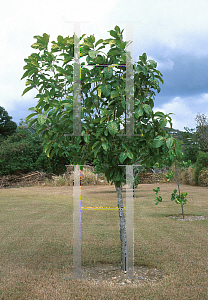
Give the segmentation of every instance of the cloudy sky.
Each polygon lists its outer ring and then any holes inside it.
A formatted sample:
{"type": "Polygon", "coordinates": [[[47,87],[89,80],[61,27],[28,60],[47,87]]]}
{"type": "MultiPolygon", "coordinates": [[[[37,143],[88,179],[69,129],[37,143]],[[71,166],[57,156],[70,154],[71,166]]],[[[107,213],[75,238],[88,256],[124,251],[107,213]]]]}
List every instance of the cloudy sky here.
{"type": "Polygon", "coordinates": [[[184,127],[195,128],[195,118],[197,113],[203,113],[208,116],[208,0],[107,0],[103,1],[95,0],[78,0],[74,1],[68,0],[51,1],[47,0],[20,0],[16,1],[8,0],[0,0],[1,7],[0,14],[0,38],[1,42],[0,51],[0,106],[4,107],[17,124],[29,114],[28,108],[36,105],[37,101],[34,97],[37,92],[31,91],[20,97],[25,87],[25,80],[20,80],[23,74],[24,59],[28,57],[35,50],[30,47],[36,41],[33,36],[45,33],[50,34],[50,41],[55,40],[58,35],[67,36],[73,36],[73,21],[85,22],[81,26],[81,33],[87,35],[94,34],[96,39],[111,37],[107,31],[112,29],[117,25],[124,30],[124,39],[126,39],[126,27],[129,21],[133,23],[133,59],[138,62],[138,56],[145,52],[149,59],[154,59],[158,64],[158,68],[163,74],[164,83],[161,87],[161,91],[155,98],[155,110],[167,113],[172,113],[173,125],[175,129],[184,130],[184,127]]]}

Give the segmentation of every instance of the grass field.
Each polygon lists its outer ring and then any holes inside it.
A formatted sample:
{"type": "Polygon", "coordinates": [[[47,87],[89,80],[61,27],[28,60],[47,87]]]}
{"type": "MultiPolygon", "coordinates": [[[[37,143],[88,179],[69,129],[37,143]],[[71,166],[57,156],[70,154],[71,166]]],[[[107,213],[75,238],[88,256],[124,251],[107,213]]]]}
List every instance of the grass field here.
{"type": "MultiPolygon", "coordinates": [[[[36,187],[0,189],[0,300],[35,299],[165,299],[208,299],[208,220],[184,221],[167,218],[167,216],[181,214],[181,207],[170,200],[170,195],[177,186],[173,183],[160,185],[163,202],[156,206],[154,201],[155,197],[152,189],[158,186],[157,184],[140,184],[135,192],[135,228],[134,232],[135,268],[141,266],[148,268],[155,268],[164,272],[165,277],[156,283],[146,282],[138,286],[128,285],[97,285],[90,281],[74,279],[70,280],[64,279],[72,271],[73,257],[73,186],[53,187],[36,187]]],[[[118,211],[82,211],[82,266],[90,266],[95,268],[100,265],[112,264],[118,267],[120,262],[120,244],[118,211]]],[[[117,206],[117,199],[115,186],[82,186],[82,206],[117,206]]],[[[202,215],[208,217],[208,189],[204,187],[195,187],[182,185],[180,190],[188,192],[187,203],[184,207],[185,215],[202,215]]]]}

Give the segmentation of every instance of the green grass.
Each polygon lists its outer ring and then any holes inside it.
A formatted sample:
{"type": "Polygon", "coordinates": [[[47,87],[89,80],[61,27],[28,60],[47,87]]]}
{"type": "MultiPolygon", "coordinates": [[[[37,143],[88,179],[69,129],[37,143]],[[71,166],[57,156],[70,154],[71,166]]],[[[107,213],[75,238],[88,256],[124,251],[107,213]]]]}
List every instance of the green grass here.
{"type": "MultiPolygon", "coordinates": [[[[0,254],[0,299],[91,299],[207,299],[208,265],[207,255],[208,251],[208,219],[196,221],[181,221],[167,218],[168,215],[174,215],[182,213],[180,206],[170,201],[170,195],[176,186],[173,182],[168,184],[160,184],[163,202],[156,206],[154,200],[154,194],[152,190],[158,184],[147,184],[139,185],[135,192],[135,230],[134,234],[135,266],[145,266],[165,271],[166,277],[156,284],[148,283],[138,287],[99,287],[88,282],[77,280],[63,280],[72,268],[73,260],[73,190],[73,186],[51,187],[36,187],[0,189],[0,237],[1,241],[0,254]]],[[[120,265],[120,244],[118,211],[82,211],[82,265],[97,265],[98,263],[120,265]]],[[[83,186],[81,190],[82,206],[117,206],[117,198],[115,186],[83,186]]],[[[184,207],[185,214],[191,214],[208,216],[207,197],[207,188],[181,185],[181,190],[188,192],[187,203],[184,207]]]]}

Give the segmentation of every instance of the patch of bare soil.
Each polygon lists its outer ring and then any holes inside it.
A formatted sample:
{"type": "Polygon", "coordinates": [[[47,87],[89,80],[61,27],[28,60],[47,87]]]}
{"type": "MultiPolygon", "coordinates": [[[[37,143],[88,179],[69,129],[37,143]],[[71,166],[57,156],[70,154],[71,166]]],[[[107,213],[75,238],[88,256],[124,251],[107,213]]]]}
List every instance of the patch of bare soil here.
{"type": "Polygon", "coordinates": [[[184,216],[184,220],[182,215],[181,215],[177,216],[168,216],[168,218],[174,218],[178,220],[187,221],[201,220],[205,220],[207,218],[204,216],[188,215],[184,215],[184,216]]]}
{"type": "MultiPolygon", "coordinates": [[[[132,279],[125,276],[125,272],[121,270],[120,266],[116,266],[108,264],[102,265],[93,266],[81,266],[81,279],[88,281],[95,285],[102,285],[113,286],[118,285],[123,286],[128,285],[133,286],[142,285],[146,283],[156,283],[162,280],[165,276],[164,272],[158,270],[154,268],[150,268],[138,266],[134,266],[134,276],[132,279]]],[[[69,277],[65,277],[65,279],[74,279],[72,271],[69,277]]]]}

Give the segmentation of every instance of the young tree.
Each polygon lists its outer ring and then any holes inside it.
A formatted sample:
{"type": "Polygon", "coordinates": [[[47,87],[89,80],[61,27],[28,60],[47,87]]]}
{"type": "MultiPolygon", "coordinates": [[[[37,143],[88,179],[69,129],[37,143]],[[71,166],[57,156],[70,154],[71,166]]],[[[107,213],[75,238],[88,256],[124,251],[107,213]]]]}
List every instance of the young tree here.
{"type": "MultiPolygon", "coordinates": [[[[126,170],[120,164],[131,165],[139,163],[151,167],[157,162],[161,165],[166,159],[166,164],[171,165],[176,157],[181,159],[181,149],[176,139],[170,137],[164,127],[168,122],[172,126],[170,115],[159,112],[153,113],[155,93],[160,92],[159,81],[163,82],[161,73],[156,69],[157,63],[152,60],[148,60],[145,53],[139,57],[138,62],[133,62],[134,74],[134,90],[133,94],[134,112],[129,118],[133,115],[135,123],[133,135],[117,135],[123,133],[126,125],[124,118],[127,108],[125,97],[125,83],[128,79],[126,66],[128,53],[126,47],[128,43],[123,40],[123,33],[117,25],[113,30],[109,30],[111,38],[105,40],[101,39],[96,42],[93,34],[83,40],[84,34],[78,39],[75,34],[74,37],[66,37],[58,36],[57,41],[52,41],[52,48],[48,47],[49,35],[37,36],[33,37],[38,40],[31,48],[38,49],[38,53],[33,53],[26,59],[25,72],[22,78],[26,78],[28,87],[24,90],[23,95],[31,89],[36,88],[38,92],[36,96],[38,102],[36,106],[29,109],[35,112],[28,116],[28,119],[35,118],[29,123],[39,122],[39,128],[38,133],[42,132],[42,135],[45,139],[45,152],[52,157],[55,153],[62,154],[66,147],[70,147],[69,154],[73,156],[73,164],[84,164],[87,154],[93,161],[96,171],[104,173],[108,181],[116,186],[120,221],[121,259],[121,270],[125,269],[125,217],[123,208],[122,189],[122,183],[126,182],[126,170]],[[72,60],[75,55],[74,49],[77,45],[77,38],[80,44],[80,59],[86,58],[87,65],[82,61],[81,66],[81,74],[80,78],[81,86],[80,92],[82,105],[81,110],[82,128],[80,136],[73,135],[74,130],[73,115],[73,95],[76,91],[74,83],[73,66],[74,62],[74,70],[80,63],[72,60]],[[111,46],[107,54],[101,51],[107,46],[111,46]]],[[[135,181],[135,186],[139,183],[135,181]]]]}
{"type": "Polygon", "coordinates": [[[12,117],[8,115],[8,113],[4,108],[0,106],[0,137],[4,137],[12,135],[15,132],[17,128],[17,124],[13,121],[11,121],[12,117]]]}

